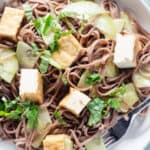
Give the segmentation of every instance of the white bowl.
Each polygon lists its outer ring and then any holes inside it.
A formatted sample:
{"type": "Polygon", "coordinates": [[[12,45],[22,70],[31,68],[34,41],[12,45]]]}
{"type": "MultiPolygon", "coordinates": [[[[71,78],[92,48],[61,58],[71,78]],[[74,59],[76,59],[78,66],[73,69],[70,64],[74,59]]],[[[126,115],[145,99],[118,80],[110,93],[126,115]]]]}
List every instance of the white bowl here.
{"type": "Polygon", "coordinates": [[[128,11],[135,17],[142,27],[150,33],[150,20],[149,22],[150,18],[150,0],[116,0],[116,1],[119,5],[122,8],[128,11]]]}

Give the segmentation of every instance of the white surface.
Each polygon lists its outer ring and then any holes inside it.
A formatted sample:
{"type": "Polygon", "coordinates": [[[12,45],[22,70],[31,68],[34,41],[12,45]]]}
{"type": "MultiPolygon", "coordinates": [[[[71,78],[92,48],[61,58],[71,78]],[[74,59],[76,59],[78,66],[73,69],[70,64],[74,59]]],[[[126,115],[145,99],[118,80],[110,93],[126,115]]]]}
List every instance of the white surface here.
{"type": "Polygon", "coordinates": [[[129,127],[126,133],[118,142],[111,146],[108,150],[144,150],[149,143],[150,141],[150,118],[149,120],[150,116],[150,107],[147,114],[145,117],[141,116],[137,116],[134,120],[132,124],[133,125],[129,127]]]}
{"type": "Polygon", "coordinates": [[[4,142],[0,141],[0,150],[17,150],[15,145],[11,143],[7,142],[4,142]]]}
{"type": "MultiPolygon", "coordinates": [[[[119,5],[120,6],[125,10],[128,10],[138,21],[149,33],[150,31],[150,9],[144,0],[116,0],[116,1],[119,5]]],[[[150,0],[146,0],[149,1],[150,1],[150,0]]]]}

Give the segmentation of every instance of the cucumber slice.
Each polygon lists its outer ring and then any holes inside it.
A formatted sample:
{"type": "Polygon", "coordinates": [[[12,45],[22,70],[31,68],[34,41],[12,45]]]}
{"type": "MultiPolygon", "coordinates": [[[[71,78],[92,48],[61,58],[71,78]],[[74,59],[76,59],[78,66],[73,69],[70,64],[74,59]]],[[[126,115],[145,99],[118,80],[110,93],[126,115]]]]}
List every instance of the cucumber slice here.
{"type": "Polygon", "coordinates": [[[78,83],[78,87],[81,88],[89,88],[91,86],[84,81],[86,80],[88,73],[88,71],[85,71],[81,76],[81,77],[78,83]]]}
{"type": "Polygon", "coordinates": [[[140,88],[149,87],[150,87],[150,78],[147,78],[143,76],[139,73],[138,72],[134,74],[133,77],[133,82],[135,83],[136,87],[140,88]]]}
{"type": "Polygon", "coordinates": [[[111,77],[109,78],[117,76],[118,72],[117,68],[113,62],[111,59],[110,62],[109,60],[105,67],[105,76],[107,77],[111,77]]]}
{"type": "Polygon", "coordinates": [[[45,108],[41,109],[40,110],[40,111],[38,119],[37,131],[41,133],[41,134],[37,136],[35,140],[33,141],[32,145],[34,148],[38,148],[41,144],[47,133],[47,132],[44,131],[47,126],[47,125],[52,123],[51,118],[49,114],[47,109],[45,108]],[[43,130],[43,134],[42,132],[43,130]]]}
{"type": "Polygon", "coordinates": [[[39,55],[34,54],[32,50],[32,47],[31,47],[27,44],[21,41],[19,41],[17,45],[17,50],[16,52],[19,63],[22,68],[33,68],[37,61],[39,57],[39,55]]]}
{"type": "Polygon", "coordinates": [[[116,34],[121,32],[123,28],[124,24],[124,20],[122,19],[114,19],[108,14],[102,14],[104,15],[100,15],[96,17],[94,23],[95,27],[96,27],[104,34],[106,39],[111,40],[115,40],[116,38],[116,34]]]}
{"type": "Polygon", "coordinates": [[[116,32],[119,33],[122,31],[125,24],[125,23],[124,19],[120,19],[122,18],[118,19],[114,19],[114,23],[116,28],[116,32]]]}
{"type": "Polygon", "coordinates": [[[133,22],[132,21],[129,17],[125,12],[121,12],[121,18],[125,21],[124,28],[126,30],[131,33],[135,32],[134,31],[133,26],[132,27],[133,22]]]}
{"type": "Polygon", "coordinates": [[[123,105],[122,103],[121,108],[122,111],[126,111],[131,108],[138,102],[139,98],[137,94],[133,84],[131,83],[127,84],[125,86],[125,91],[126,91],[123,96],[123,103],[122,101],[123,105]]]}
{"type": "MultiPolygon", "coordinates": [[[[8,83],[11,83],[13,79],[19,68],[19,64],[18,63],[17,58],[14,54],[14,56],[10,57],[6,60],[0,63],[0,77],[5,81],[8,83]]],[[[9,54],[8,56],[10,56],[9,54]]]]}
{"type": "Polygon", "coordinates": [[[101,7],[97,4],[93,2],[89,1],[78,1],[80,2],[76,2],[72,3],[64,8],[62,11],[62,13],[68,13],[77,14],[77,18],[82,19],[83,19],[83,18],[88,20],[93,17],[99,15],[97,14],[101,14],[106,13],[106,12],[103,7],[101,7]]]}
{"type": "Polygon", "coordinates": [[[97,137],[91,141],[89,142],[85,145],[87,150],[105,150],[105,148],[103,140],[101,137],[102,136],[99,136],[97,137]]]}
{"type": "Polygon", "coordinates": [[[7,49],[0,49],[0,63],[6,60],[6,61],[10,58],[15,55],[15,52],[13,50],[9,49],[5,50],[7,49]]]}

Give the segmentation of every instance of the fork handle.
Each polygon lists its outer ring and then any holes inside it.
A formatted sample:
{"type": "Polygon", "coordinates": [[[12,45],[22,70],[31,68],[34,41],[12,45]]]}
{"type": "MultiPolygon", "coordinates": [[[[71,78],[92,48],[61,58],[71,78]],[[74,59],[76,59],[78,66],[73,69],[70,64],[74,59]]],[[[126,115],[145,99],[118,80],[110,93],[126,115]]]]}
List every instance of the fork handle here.
{"type": "Polygon", "coordinates": [[[137,114],[144,110],[144,109],[150,105],[150,97],[148,97],[148,98],[138,105],[134,110],[129,113],[129,117],[133,117],[132,116],[137,114]]]}

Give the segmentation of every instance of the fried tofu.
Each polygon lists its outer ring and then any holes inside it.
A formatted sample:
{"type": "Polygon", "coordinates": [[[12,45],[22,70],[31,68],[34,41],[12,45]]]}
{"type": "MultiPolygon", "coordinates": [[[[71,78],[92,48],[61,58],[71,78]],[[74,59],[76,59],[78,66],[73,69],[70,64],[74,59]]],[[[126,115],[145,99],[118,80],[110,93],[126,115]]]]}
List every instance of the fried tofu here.
{"type": "Polygon", "coordinates": [[[71,88],[69,94],[65,96],[59,104],[59,108],[60,107],[64,108],[68,110],[72,113],[77,116],[79,116],[79,115],[81,112],[91,100],[92,99],[88,97],[88,96],[81,92],[75,89],[71,88]]]}
{"type": "Polygon", "coordinates": [[[30,101],[40,103],[40,104],[43,103],[43,83],[42,78],[38,70],[36,69],[21,69],[21,74],[20,83],[19,92],[20,96],[22,99],[23,100],[29,99],[30,101]]]}
{"type": "Polygon", "coordinates": [[[81,47],[82,48],[80,44],[73,35],[69,35],[64,37],[63,37],[59,40],[59,44],[60,46],[58,51],[53,53],[51,57],[60,65],[62,69],[65,69],[70,66],[75,59],[78,55],[80,51],[81,47]]]}
{"type": "Polygon", "coordinates": [[[0,37],[4,38],[8,38],[12,40],[16,41],[18,31],[23,20],[24,16],[24,10],[22,10],[14,8],[9,7],[5,7],[5,8],[4,12],[0,21],[0,37]]]}
{"type": "Polygon", "coordinates": [[[73,145],[71,139],[68,135],[63,134],[60,134],[56,135],[47,135],[44,141],[43,142],[44,150],[73,150],[73,145]]]}
{"type": "Polygon", "coordinates": [[[119,68],[132,68],[136,67],[137,63],[136,65],[136,55],[138,50],[137,49],[137,38],[135,34],[124,34],[126,35],[117,34],[115,50],[114,55],[114,64],[119,68]]]}

